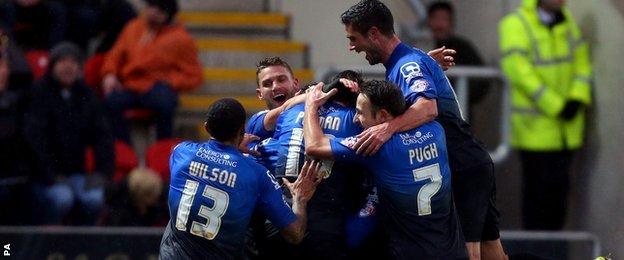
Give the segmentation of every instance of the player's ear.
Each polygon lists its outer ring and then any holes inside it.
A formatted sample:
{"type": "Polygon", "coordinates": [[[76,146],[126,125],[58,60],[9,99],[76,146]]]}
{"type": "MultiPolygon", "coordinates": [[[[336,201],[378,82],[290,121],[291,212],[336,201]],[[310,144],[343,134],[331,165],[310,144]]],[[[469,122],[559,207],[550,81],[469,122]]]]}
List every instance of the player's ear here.
{"type": "Polygon", "coordinates": [[[295,87],[296,92],[300,91],[301,87],[300,87],[298,78],[297,78],[293,76],[293,83],[295,87]]]}
{"type": "Polygon", "coordinates": [[[381,122],[385,122],[391,120],[392,118],[391,114],[385,109],[379,109],[377,113],[377,118],[379,118],[381,122]]]}
{"type": "Polygon", "coordinates": [[[262,100],[263,98],[262,94],[259,87],[257,87],[256,90],[256,94],[258,98],[262,100]]]}
{"type": "Polygon", "coordinates": [[[210,134],[208,130],[208,123],[206,122],[204,122],[204,129],[206,132],[206,133],[210,134]]]}
{"type": "Polygon", "coordinates": [[[379,29],[375,26],[372,26],[367,32],[367,37],[371,39],[377,39],[380,33],[379,29]]]}

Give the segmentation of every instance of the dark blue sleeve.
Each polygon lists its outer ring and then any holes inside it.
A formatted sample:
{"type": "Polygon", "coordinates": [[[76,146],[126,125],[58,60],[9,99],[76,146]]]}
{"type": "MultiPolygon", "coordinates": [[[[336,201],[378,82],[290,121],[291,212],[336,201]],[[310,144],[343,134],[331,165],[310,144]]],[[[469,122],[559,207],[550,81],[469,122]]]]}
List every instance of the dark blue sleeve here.
{"type": "Polygon", "coordinates": [[[355,161],[357,162],[362,161],[362,156],[358,155],[354,149],[351,149],[358,139],[354,136],[350,137],[344,138],[336,138],[330,139],[330,144],[334,160],[339,161],[355,161]]]}
{"type": "Polygon", "coordinates": [[[260,195],[258,207],[277,228],[283,228],[295,221],[297,217],[292,210],[284,200],[282,196],[282,190],[280,186],[268,170],[264,169],[266,173],[261,173],[259,178],[260,182],[260,195]]]}
{"type": "Polygon", "coordinates": [[[433,81],[433,76],[431,70],[427,67],[425,63],[412,59],[401,63],[401,62],[396,65],[401,67],[400,68],[393,77],[394,78],[393,83],[397,84],[401,89],[408,104],[409,105],[414,104],[419,97],[424,97],[430,99],[438,99],[438,92],[433,81]]]}
{"type": "Polygon", "coordinates": [[[261,139],[265,139],[270,137],[273,135],[273,131],[269,131],[265,129],[264,124],[264,119],[268,111],[269,110],[265,110],[257,113],[251,116],[246,126],[245,131],[246,133],[255,135],[261,138],[261,139]]]}

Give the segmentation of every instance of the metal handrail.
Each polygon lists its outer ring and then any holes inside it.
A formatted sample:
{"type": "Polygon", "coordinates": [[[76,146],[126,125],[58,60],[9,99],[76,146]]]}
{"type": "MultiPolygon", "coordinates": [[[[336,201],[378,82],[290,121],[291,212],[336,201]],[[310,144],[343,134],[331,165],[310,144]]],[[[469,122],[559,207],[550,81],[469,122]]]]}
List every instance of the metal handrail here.
{"type": "MultiPolygon", "coordinates": [[[[485,78],[496,79],[501,81],[503,99],[501,112],[500,141],[494,150],[488,151],[494,163],[500,163],[506,159],[510,152],[509,139],[509,122],[510,114],[509,91],[509,85],[501,73],[497,68],[485,67],[461,66],[456,66],[446,72],[447,76],[457,79],[456,88],[456,93],[460,108],[465,116],[467,115],[466,111],[469,99],[468,90],[468,80],[471,78],[485,78]]],[[[349,69],[357,71],[366,77],[385,78],[385,71],[383,67],[379,66],[352,66],[348,67],[344,66],[328,67],[317,70],[316,77],[316,81],[326,81],[338,72],[349,69]]]]}

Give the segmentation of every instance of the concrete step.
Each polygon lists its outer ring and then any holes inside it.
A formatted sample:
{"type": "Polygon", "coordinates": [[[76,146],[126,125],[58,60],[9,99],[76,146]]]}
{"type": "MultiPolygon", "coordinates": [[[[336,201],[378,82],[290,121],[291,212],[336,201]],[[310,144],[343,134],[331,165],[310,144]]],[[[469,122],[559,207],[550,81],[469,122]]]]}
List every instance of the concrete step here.
{"type": "Polygon", "coordinates": [[[262,12],[268,10],[269,6],[268,0],[250,0],[243,1],[221,0],[179,0],[180,10],[199,10],[222,11],[237,11],[258,12],[262,12]]]}
{"type": "MultiPolygon", "coordinates": [[[[232,68],[204,68],[204,83],[201,88],[193,91],[194,94],[211,94],[215,95],[219,94],[232,95],[255,95],[255,90],[257,85],[256,80],[256,73],[255,68],[246,69],[232,68]]],[[[295,69],[294,74],[299,80],[302,86],[314,80],[314,71],[307,69],[295,69]]]]}
{"type": "Polygon", "coordinates": [[[214,12],[192,11],[186,11],[180,13],[178,17],[187,27],[193,36],[197,38],[212,38],[216,37],[223,38],[231,38],[254,39],[262,38],[277,39],[285,39],[289,38],[289,34],[290,18],[284,14],[278,13],[229,12],[214,12]]]}
{"type": "Polygon", "coordinates": [[[205,38],[196,40],[200,53],[200,59],[203,65],[207,67],[244,68],[253,68],[258,61],[269,56],[279,56],[287,60],[293,68],[305,68],[309,67],[308,54],[307,47],[304,43],[280,40],[256,39],[258,40],[238,39],[228,39],[220,38],[214,39],[205,38]]]}
{"type": "Polygon", "coordinates": [[[227,97],[233,98],[237,100],[245,107],[246,111],[251,112],[255,112],[266,109],[265,102],[259,99],[254,95],[208,95],[188,94],[184,94],[179,96],[180,106],[180,110],[189,111],[198,111],[203,113],[207,109],[209,105],[215,102],[216,100],[227,97]]]}

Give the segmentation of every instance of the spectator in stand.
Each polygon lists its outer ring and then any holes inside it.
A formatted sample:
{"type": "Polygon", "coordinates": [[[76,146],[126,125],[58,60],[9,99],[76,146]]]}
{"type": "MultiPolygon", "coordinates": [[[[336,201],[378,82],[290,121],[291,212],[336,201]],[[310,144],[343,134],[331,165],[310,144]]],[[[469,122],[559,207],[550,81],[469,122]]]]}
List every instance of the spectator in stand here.
{"type": "Polygon", "coordinates": [[[95,49],[95,53],[86,61],[84,71],[85,76],[84,78],[86,84],[96,89],[99,97],[103,96],[101,85],[102,80],[101,69],[106,54],[112,47],[125,25],[131,20],[135,18],[137,14],[133,6],[125,0],[102,0],[99,5],[100,15],[100,19],[96,29],[97,36],[96,45],[92,47],[95,49]]]}
{"type": "Polygon", "coordinates": [[[55,2],[51,2],[40,0],[10,0],[4,2],[0,7],[0,24],[7,30],[19,47],[25,51],[36,50],[48,50],[57,43],[61,42],[65,38],[67,25],[66,15],[66,11],[63,6],[55,2]]]}
{"type": "Polygon", "coordinates": [[[24,143],[21,133],[21,119],[22,111],[20,105],[20,93],[11,89],[9,84],[10,67],[6,48],[7,38],[3,38],[0,50],[0,164],[2,168],[0,171],[0,204],[3,210],[7,214],[0,214],[0,222],[4,225],[27,224],[31,224],[30,213],[33,207],[28,204],[28,174],[36,170],[31,160],[32,153],[24,143]]]}
{"type": "Polygon", "coordinates": [[[130,173],[124,181],[117,186],[109,193],[107,205],[110,205],[105,221],[105,225],[118,226],[165,226],[168,219],[166,207],[164,204],[165,199],[162,195],[163,187],[163,182],[156,172],[148,168],[137,168],[130,173]]]}
{"type": "Polygon", "coordinates": [[[93,224],[103,206],[104,200],[104,187],[113,171],[114,158],[113,143],[108,123],[100,103],[91,88],[85,85],[80,78],[82,56],[79,47],[71,43],[63,42],[53,48],[50,53],[50,68],[43,77],[34,84],[29,108],[26,115],[24,128],[25,136],[35,151],[43,169],[41,175],[36,178],[40,182],[37,197],[45,209],[43,221],[47,224],[59,224],[72,207],[75,199],[82,208],[81,212],[84,216],[76,222],[82,224],[93,224]],[[85,174],[85,149],[90,145],[95,153],[96,171],[88,175],[85,174]]]}
{"type": "MultiPolygon", "coordinates": [[[[455,49],[457,53],[454,58],[457,65],[474,66],[483,66],[484,63],[479,53],[470,41],[454,33],[455,17],[454,7],[449,3],[441,1],[432,3],[428,8],[427,24],[432,34],[434,40],[435,48],[446,46],[446,48],[455,49]]],[[[483,99],[489,89],[489,84],[488,80],[478,79],[473,79],[468,81],[469,111],[473,111],[473,106],[483,99]]],[[[456,87],[454,83],[452,87],[456,87]]]]}
{"type": "Polygon", "coordinates": [[[202,69],[198,59],[197,49],[192,38],[182,25],[173,20],[178,9],[177,0],[146,0],[147,5],[142,16],[133,20],[127,24],[113,47],[109,52],[102,68],[103,79],[102,88],[113,125],[116,137],[129,142],[129,134],[127,125],[122,113],[129,108],[146,108],[154,111],[156,117],[157,139],[171,138],[173,116],[178,103],[178,92],[199,87],[202,81],[202,69]]]}

